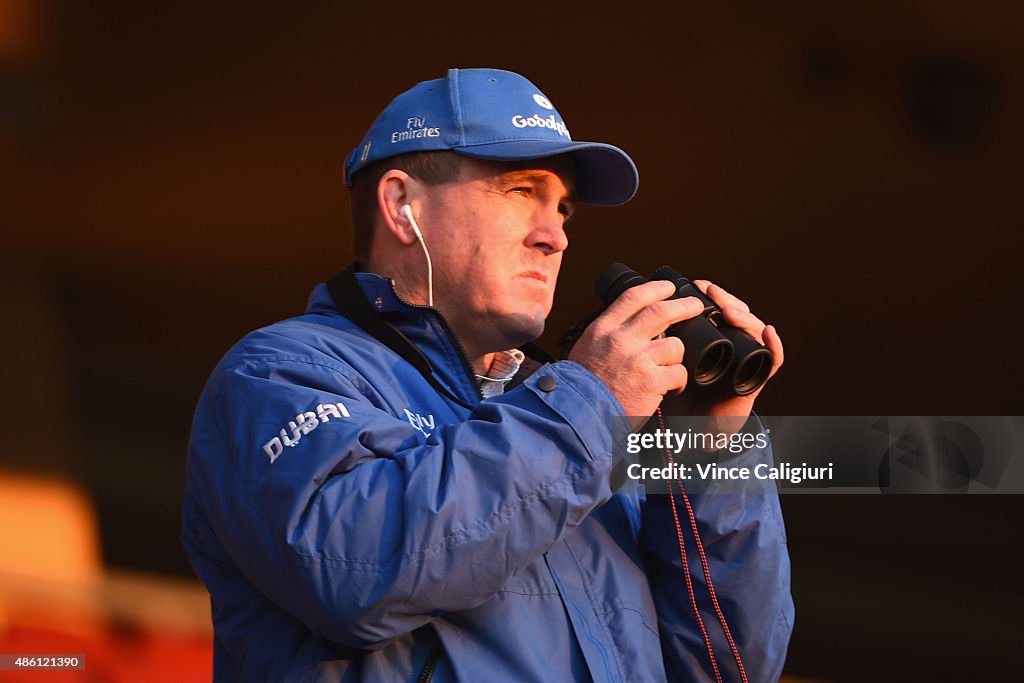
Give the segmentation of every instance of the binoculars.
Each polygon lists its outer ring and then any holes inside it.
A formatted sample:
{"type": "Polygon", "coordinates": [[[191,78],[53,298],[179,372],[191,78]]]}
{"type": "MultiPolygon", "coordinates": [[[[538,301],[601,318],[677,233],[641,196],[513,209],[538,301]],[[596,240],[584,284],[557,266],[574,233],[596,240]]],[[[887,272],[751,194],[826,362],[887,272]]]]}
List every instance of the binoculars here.
{"type": "Polygon", "coordinates": [[[704,311],[696,317],[671,325],[664,334],[678,337],[685,345],[683,364],[688,371],[689,383],[702,387],[721,389],[737,396],[744,396],[754,392],[767,381],[773,365],[773,354],[759,342],[738,328],[727,325],[718,306],[693,283],[669,266],[661,266],[648,279],[620,262],[606,267],[597,278],[594,291],[606,308],[627,289],[652,280],[667,280],[676,285],[676,292],[670,299],[694,296],[704,304],[704,311]]]}

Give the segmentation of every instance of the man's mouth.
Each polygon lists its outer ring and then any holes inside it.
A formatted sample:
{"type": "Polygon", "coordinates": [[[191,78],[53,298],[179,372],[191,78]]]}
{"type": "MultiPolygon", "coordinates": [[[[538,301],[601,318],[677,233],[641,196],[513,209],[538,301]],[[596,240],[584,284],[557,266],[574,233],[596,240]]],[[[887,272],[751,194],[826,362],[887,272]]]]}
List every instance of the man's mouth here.
{"type": "Polygon", "coordinates": [[[548,284],[549,280],[548,276],[544,273],[539,271],[528,271],[521,274],[520,277],[537,280],[544,284],[548,284]]]}

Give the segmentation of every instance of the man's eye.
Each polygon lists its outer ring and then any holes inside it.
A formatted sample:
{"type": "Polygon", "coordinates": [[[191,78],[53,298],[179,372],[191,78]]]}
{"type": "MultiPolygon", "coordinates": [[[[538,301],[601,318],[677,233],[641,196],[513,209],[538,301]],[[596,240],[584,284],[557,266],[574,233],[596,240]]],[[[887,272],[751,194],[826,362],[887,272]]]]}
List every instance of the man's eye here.
{"type": "Polygon", "coordinates": [[[519,194],[528,195],[532,192],[532,188],[528,187],[522,186],[520,187],[515,187],[510,190],[510,192],[519,194]]]}

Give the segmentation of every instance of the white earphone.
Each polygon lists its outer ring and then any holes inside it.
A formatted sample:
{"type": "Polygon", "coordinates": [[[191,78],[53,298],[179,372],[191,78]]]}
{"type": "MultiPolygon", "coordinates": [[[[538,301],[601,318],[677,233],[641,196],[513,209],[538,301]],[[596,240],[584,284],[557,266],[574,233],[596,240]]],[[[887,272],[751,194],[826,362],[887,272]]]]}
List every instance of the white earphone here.
{"type": "Polygon", "coordinates": [[[432,270],[432,265],[430,256],[428,251],[421,231],[412,213],[411,205],[407,204],[400,207],[400,213],[405,216],[409,222],[411,227],[421,246],[427,261],[428,297],[428,305],[432,307],[433,303],[432,270]]]}
{"type": "Polygon", "coordinates": [[[416,221],[412,214],[411,205],[408,204],[401,206],[400,211],[409,221],[414,233],[418,239],[422,241],[422,234],[416,221]]]}

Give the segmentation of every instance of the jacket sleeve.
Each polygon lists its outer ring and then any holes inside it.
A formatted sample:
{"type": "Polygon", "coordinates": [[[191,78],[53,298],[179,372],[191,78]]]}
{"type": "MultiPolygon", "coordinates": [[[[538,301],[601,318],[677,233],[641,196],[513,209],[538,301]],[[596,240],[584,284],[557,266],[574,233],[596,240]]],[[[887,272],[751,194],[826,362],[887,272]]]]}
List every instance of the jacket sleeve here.
{"type": "MultiPolygon", "coordinates": [[[[280,356],[241,361],[218,370],[199,403],[190,445],[187,496],[204,517],[204,524],[247,580],[322,637],[357,648],[374,649],[425,624],[439,614],[476,607],[500,589],[514,572],[535,560],[585,516],[610,497],[611,416],[621,410],[613,394],[584,368],[568,361],[550,365],[507,394],[480,403],[466,419],[443,424],[440,414],[426,440],[410,421],[387,410],[371,384],[342,362],[280,356]],[[556,388],[543,392],[536,384],[543,375],[553,377],[556,388]]],[[[435,398],[434,414],[450,411],[435,398]]],[[[381,381],[394,381],[389,372],[381,381]]]]}
{"type": "MultiPolygon", "coordinates": [[[[740,483],[701,482],[700,491],[688,493],[708,562],[710,576],[720,605],[750,681],[776,681],[781,674],[792,629],[794,610],[790,589],[790,566],[780,505],[773,482],[753,479],[740,483]]],[[[658,615],[665,662],[670,681],[711,679],[713,673],[707,649],[692,610],[684,576],[676,526],[667,494],[648,492],[644,505],[641,544],[658,615]]],[[[679,520],[685,534],[686,553],[700,615],[712,643],[718,665],[727,680],[739,679],[735,661],[711,601],[685,508],[679,495],[675,496],[679,520]]],[[[751,473],[759,463],[773,464],[770,441],[765,449],[753,448],[726,463],[730,467],[747,467],[751,473]]]]}

